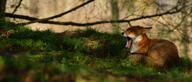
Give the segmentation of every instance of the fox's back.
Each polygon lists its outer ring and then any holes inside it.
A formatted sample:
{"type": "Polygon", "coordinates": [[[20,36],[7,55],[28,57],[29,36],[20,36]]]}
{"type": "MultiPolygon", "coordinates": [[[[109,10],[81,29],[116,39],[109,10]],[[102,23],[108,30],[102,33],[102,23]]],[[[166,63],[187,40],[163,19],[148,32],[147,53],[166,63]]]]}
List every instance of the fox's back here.
{"type": "Polygon", "coordinates": [[[175,44],[167,40],[161,39],[152,39],[150,43],[149,47],[150,45],[149,49],[150,47],[150,50],[155,50],[167,52],[173,52],[178,53],[177,48],[175,44]]]}
{"type": "Polygon", "coordinates": [[[175,44],[167,40],[159,39],[152,39],[149,46],[148,52],[148,56],[156,60],[156,62],[161,62],[167,64],[167,66],[169,66],[175,64],[176,64],[179,59],[178,52],[177,48],[175,44]]]}

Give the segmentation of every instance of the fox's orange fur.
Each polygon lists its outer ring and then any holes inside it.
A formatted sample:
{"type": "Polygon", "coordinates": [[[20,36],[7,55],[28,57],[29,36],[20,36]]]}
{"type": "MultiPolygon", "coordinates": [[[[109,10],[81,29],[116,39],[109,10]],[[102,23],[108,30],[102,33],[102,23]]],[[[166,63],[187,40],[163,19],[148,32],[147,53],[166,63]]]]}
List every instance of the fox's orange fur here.
{"type": "MultiPolygon", "coordinates": [[[[132,40],[132,44],[131,47],[127,47],[130,48],[130,53],[136,53],[140,54],[140,57],[138,58],[142,58],[139,61],[147,65],[151,66],[155,68],[164,68],[178,64],[179,60],[179,58],[177,48],[175,44],[167,40],[161,39],[151,39],[146,35],[146,31],[150,29],[151,28],[146,28],[139,26],[133,26],[129,28],[124,32],[123,31],[123,36],[127,37],[128,38],[132,38],[129,40],[132,40]]],[[[130,56],[134,56],[134,54],[133,55],[130,56]]],[[[135,56],[136,58],[136,55],[135,56]]]]}

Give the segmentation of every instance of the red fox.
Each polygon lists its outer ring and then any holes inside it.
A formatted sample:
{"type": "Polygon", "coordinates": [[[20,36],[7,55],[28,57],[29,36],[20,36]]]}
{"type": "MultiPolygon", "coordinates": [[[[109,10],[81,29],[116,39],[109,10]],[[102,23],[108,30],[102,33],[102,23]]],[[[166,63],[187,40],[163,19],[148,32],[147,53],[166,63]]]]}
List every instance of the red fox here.
{"type": "Polygon", "coordinates": [[[129,28],[124,32],[123,31],[122,35],[127,38],[127,42],[125,47],[128,48],[130,54],[132,54],[132,56],[136,55],[138,56],[134,56],[140,58],[139,61],[137,58],[137,61],[143,62],[142,63],[147,65],[158,69],[159,68],[167,68],[167,67],[175,65],[179,63],[179,59],[178,52],[177,48],[175,44],[167,40],[161,39],[150,39],[146,34],[146,32],[149,32],[147,31],[153,27],[151,27],[133,26],[129,28]],[[139,54],[140,56],[137,55],[139,54]]]}

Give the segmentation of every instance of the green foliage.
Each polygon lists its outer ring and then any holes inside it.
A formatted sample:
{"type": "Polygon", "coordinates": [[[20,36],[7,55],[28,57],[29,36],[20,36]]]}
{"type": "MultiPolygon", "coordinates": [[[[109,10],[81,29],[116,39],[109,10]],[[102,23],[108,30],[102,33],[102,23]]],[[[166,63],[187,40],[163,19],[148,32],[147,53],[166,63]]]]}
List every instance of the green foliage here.
{"type": "Polygon", "coordinates": [[[12,29],[18,26],[14,25],[16,24],[8,21],[4,18],[0,18],[0,29],[12,29]]]}
{"type": "MultiPolygon", "coordinates": [[[[133,77],[136,78],[141,78],[152,77],[164,78],[165,80],[170,79],[174,81],[190,81],[192,76],[191,74],[192,70],[192,65],[190,61],[186,59],[183,59],[181,65],[178,66],[171,69],[167,70],[167,72],[159,72],[151,68],[140,65],[133,64],[127,60],[126,51],[127,50],[123,48],[126,42],[127,41],[118,34],[101,33],[96,31],[92,29],[82,30],[78,30],[75,32],[67,32],[58,34],[54,33],[49,30],[45,31],[33,31],[22,26],[15,26],[18,27],[14,30],[9,28],[12,23],[6,22],[4,20],[5,24],[1,30],[12,30],[15,32],[5,37],[0,37],[0,55],[1,53],[0,60],[0,81],[5,82],[11,82],[16,81],[16,82],[29,80],[34,81],[42,82],[51,81],[86,81],[87,79],[96,81],[100,82],[107,81],[111,81],[108,76],[114,77],[113,81],[119,81],[121,77],[125,77],[128,79],[133,77]]],[[[153,78],[149,79],[154,80],[153,78]]]]}

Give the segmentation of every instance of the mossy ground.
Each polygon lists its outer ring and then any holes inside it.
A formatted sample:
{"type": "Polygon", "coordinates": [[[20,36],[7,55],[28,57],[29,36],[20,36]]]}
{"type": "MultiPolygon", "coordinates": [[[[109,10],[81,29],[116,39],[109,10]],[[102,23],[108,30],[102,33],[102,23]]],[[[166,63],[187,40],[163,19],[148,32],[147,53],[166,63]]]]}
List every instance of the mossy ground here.
{"type": "Polygon", "coordinates": [[[92,29],[82,30],[78,30],[74,32],[53,33],[49,30],[43,31],[33,31],[22,26],[16,25],[1,18],[0,23],[0,81],[7,82],[18,82],[22,81],[29,82],[27,81],[42,82],[54,82],[73,81],[82,82],[86,81],[105,82],[111,81],[115,82],[124,81],[134,81],[138,82],[143,81],[186,81],[184,82],[192,81],[192,66],[191,62],[187,59],[182,59],[181,65],[170,69],[165,72],[159,72],[151,68],[141,65],[137,65],[130,62],[127,57],[127,52],[124,46],[127,40],[119,34],[100,33],[92,29]]]}

